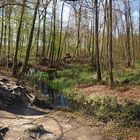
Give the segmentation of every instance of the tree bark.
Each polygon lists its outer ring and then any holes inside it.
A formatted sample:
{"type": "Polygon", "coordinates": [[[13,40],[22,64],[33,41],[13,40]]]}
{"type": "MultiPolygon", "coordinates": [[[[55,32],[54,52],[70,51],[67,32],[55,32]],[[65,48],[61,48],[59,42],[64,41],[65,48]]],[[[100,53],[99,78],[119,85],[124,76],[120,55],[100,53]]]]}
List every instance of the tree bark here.
{"type": "Polygon", "coordinates": [[[97,72],[97,81],[100,82],[101,82],[102,78],[101,77],[101,70],[100,65],[99,50],[99,33],[98,29],[99,19],[99,15],[98,4],[98,0],[95,0],[95,40],[96,54],[96,58],[97,72]]]}
{"type": "Polygon", "coordinates": [[[23,76],[27,70],[29,58],[30,56],[30,51],[32,43],[34,30],[35,26],[35,24],[37,13],[38,8],[39,4],[39,0],[37,0],[36,2],[35,11],[34,9],[34,14],[33,18],[32,25],[30,32],[28,45],[27,46],[25,59],[21,72],[21,76],[23,76]]]}
{"type": "Polygon", "coordinates": [[[0,15],[2,15],[1,28],[1,34],[0,47],[0,56],[2,52],[3,40],[3,36],[4,24],[4,7],[2,7],[2,14],[0,15]]]}
{"type": "Polygon", "coordinates": [[[109,0],[109,13],[108,11],[109,16],[108,14],[109,20],[108,18],[109,22],[108,20],[108,27],[109,25],[108,29],[109,31],[108,32],[109,36],[108,34],[109,39],[108,46],[108,52],[109,50],[108,54],[108,58],[109,62],[108,60],[109,64],[108,62],[109,68],[109,75],[110,81],[110,85],[112,88],[114,84],[113,73],[113,67],[112,52],[112,0],[109,0]]]}
{"type": "Polygon", "coordinates": [[[13,66],[12,71],[12,75],[15,76],[17,75],[17,59],[19,47],[20,38],[21,34],[22,23],[23,21],[23,17],[25,9],[25,5],[27,0],[24,0],[23,2],[23,6],[21,11],[21,15],[18,28],[17,32],[16,43],[16,48],[14,56],[13,66]]]}

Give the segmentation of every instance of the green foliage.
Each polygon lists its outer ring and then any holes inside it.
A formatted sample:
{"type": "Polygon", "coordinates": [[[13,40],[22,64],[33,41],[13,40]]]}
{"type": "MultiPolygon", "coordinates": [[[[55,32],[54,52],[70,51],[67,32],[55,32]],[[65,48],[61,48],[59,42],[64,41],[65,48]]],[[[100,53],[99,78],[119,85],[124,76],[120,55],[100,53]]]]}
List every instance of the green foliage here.
{"type": "Polygon", "coordinates": [[[123,121],[123,125],[139,126],[140,128],[140,104],[130,103],[128,103],[122,107],[120,111],[119,118],[119,119],[123,121]]]}
{"type": "Polygon", "coordinates": [[[48,73],[44,72],[39,72],[41,71],[37,72],[28,73],[27,76],[29,80],[29,82],[30,80],[32,84],[35,85],[37,84],[35,83],[39,80],[42,81],[46,80],[47,82],[48,77],[48,73]]]}
{"type": "Polygon", "coordinates": [[[138,69],[132,69],[128,70],[123,70],[115,71],[114,74],[114,78],[115,80],[120,82],[124,84],[126,83],[126,84],[130,83],[131,84],[139,84],[140,82],[140,70],[138,69]]]}
{"type": "Polygon", "coordinates": [[[64,91],[62,90],[69,87],[70,88],[71,87],[72,89],[72,87],[76,82],[76,81],[71,79],[69,80],[65,79],[67,78],[61,77],[63,78],[56,79],[52,81],[49,81],[48,86],[53,89],[61,92],[62,91],[64,91]]]}
{"type": "Polygon", "coordinates": [[[64,90],[70,88],[72,90],[76,90],[74,89],[76,85],[82,84],[86,84],[93,83],[94,78],[94,74],[91,72],[87,71],[87,69],[83,67],[83,69],[80,68],[82,67],[76,67],[78,68],[73,67],[69,69],[66,69],[57,71],[57,79],[55,79],[51,81],[50,80],[48,84],[49,86],[49,87],[56,90],[60,92],[64,92],[64,90]]]}
{"type": "Polygon", "coordinates": [[[81,72],[79,75],[78,80],[77,78],[77,83],[80,84],[90,84],[94,82],[96,78],[94,74],[91,72],[81,72]]]}

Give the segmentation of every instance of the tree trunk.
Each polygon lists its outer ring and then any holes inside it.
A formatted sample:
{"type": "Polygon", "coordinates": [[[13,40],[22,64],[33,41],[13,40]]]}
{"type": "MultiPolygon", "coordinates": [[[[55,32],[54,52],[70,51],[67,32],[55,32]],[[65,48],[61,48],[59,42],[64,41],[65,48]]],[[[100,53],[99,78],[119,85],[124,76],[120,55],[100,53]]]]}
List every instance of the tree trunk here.
{"type": "Polygon", "coordinates": [[[0,47],[0,56],[2,52],[3,40],[3,36],[4,24],[4,7],[2,7],[2,14],[0,15],[2,15],[1,28],[1,34],[0,47]]]}
{"type": "Polygon", "coordinates": [[[102,78],[101,77],[101,70],[100,65],[99,50],[99,33],[98,29],[99,19],[99,15],[98,4],[98,0],[95,0],[95,40],[96,54],[96,59],[97,73],[97,81],[100,82],[101,82],[102,78]]]}
{"type": "Polygon", "coordinates": [[[23,3],[23,7],[22,8],[20,20],[17,32],[16,43],[16,48],[14,56],[13,66],[12,71],[12,75],[15,76],[17,75],[17,59],[19,47],[20,38],[21,34],[22,23],[23,21],[23,17],[25,9],[25,5],[27,0],[24,0],[23,3]]]}
{"type": "Polygon", "coordinates": [[[62,5],[61,16],[61,22],[60,33],[59,37],[60,35],[59,41],[59,45],[57,57],[57,64],[59,61],[60,57],[60,53],[62,45],[62,38],[63,24],[63,17],[64,5],[64,1],[62,5]]]}
{"type": "MultiPolygon", "coordinates": [[[[39,18],[39,19],[37,33],[37,42],[36,55],[36,61],[38,59],[39,51],[39,46],[40,34],[40,25],[41,23],[40,14],[38,18],[39,18]]],[[[38,13],[39,15],[39,10],[38,13]]]]}
{"type": "Polygon", "coordinates": [[[35,25],[35,24],[37,13],[38,8],[39,4],[39,0],[37,0],[36,2],[35,11],[34,9],[34,14],[33,18],[32,25],[29,37],[29,41],[27,46],[25,60],[22,68],[21,75],[22,77],[24,74],[27,70],[28,64],[30,53],[31,46],[32,44],[33,36],[35,25]]]}
{"type": "Polygon", "coordinates": [[[108,15],[109,13],[108,18],[109,18],[108,21],[108,27],[109,25],[108,30],[108,35],[109,33],[108,38],[109,36],[108,40],[109,38],[108,43],[108,52],[109,50],[108,54],[108,58],[109,62],[108,60],[109,64],[108,62],[109,68],[109,75],[110,81],[110,85],[112,88],[114,84],[113,75],[113,67],[112,52],[112,0],[109,0],[109,8],[108,15]]]}
{"type": "Polygon", "coordinates": [[[50,67],[53,67],[54,65],[55,56],[53,55],[55,55],[55,51],[56,39],[56,8],[57,0],[53,0],[53,27],[52,40],[51,44],[50,57],[50,67]]]}
{"type": "Polygon", "coordinates": [[[48,3],[47,5],[48,1],[49,0],[46,0],[46,2],[44,10],[43,24],[43,41],[42,54],[43,60],[45,58],[46,46],[46,19],[47,13],[47,9],[48,3]]]}
{"type": "Polygon", "coordinates": [[[125,8],[125,14],[126,28],[126,39],[127,53],[127,66],[128,68],[132,66],[132,62],[131,51],[130,38],[130,29],[131,25],[130,27],[130,21],[128,8],[127,3],[128,5],[129,0],[125,1],[124,0],[125,8]]]}
{"type": "Polygon", "coordinates": [[[11,39],[11,11],[12,13],[11,7],[9,7],[8,14],[9,15],[8,20],[8,26],[9,24],[8,28],[8,32],[9,30],[8,35],[8,44],[7,57],[7,65],[6,72],[8,70],[9,62],[10,53],[11,39]]]}

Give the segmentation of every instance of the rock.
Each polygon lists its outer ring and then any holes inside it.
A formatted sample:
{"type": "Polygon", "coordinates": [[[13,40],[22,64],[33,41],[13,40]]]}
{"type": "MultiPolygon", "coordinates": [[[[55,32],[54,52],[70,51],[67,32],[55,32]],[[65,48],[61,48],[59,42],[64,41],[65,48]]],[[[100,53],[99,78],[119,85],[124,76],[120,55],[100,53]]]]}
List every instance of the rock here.
{"type": "Polygon", "coordinates": [[[30,98],[32,98],[32,97],[29,93],[27,89],[22,86],[18,84],[15,84],[17,83],[7,79],[4,79],[0,78],[0,108],[6,107],[13,104],[17,104],[21,103],[25,105],[28,105],[30,102],[30,98]]]}
{"type": "Polygon", "coordinates": [[[9,132],[9,128],[7,127],[0,127],[0,140],[4,140],[5,139],[3,138],[6,134],[8,130],[9,132]]]}
{"type": "Polygon", "coordinates": [[[7,127],[0,127],[0,132],[4,137],[9,130],[9,128],[7,127]]]}
{"type": "Polygon", "coordinates": [[[37,125],[31,128],[29,128],[25,130],[22,138],[20,139],[23,140],[56,140],[56,136],[50,132],[45,130],[43,126],[44,125],[37,125]]]}
{"type": "Polygon", "coordinates": [[[0,135],[0,140],[4,140],[1,134],[0,135]]]}

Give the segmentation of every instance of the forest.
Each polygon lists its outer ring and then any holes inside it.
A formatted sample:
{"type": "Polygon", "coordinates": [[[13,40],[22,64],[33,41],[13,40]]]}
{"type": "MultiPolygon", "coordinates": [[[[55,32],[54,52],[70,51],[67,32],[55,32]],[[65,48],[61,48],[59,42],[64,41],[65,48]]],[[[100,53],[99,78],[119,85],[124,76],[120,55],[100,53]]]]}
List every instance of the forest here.
{"type": "Polygon", "coordinates": [[[0,0],[0,140],[140,140],[140,0],[0,0]]]}

